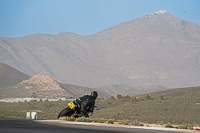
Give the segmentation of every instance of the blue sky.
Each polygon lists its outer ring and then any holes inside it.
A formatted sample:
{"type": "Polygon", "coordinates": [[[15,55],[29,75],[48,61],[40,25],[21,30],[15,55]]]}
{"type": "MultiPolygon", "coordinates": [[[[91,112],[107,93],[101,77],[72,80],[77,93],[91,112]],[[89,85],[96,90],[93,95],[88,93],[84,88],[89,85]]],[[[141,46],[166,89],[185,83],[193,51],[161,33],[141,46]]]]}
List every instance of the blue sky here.
{"type": "Polygon", "coordinates": [[[50,34],[58,34],[62,32],[73,32],[80,35],[89,35],[94,34],[105,29],[112,27],[123,22],[126,22],[139,17],[152,14],[161,10],[165,10],[170,13],[181,19],[194,22],[200,26],[200,0],[0,0],[0,37],[20,37],[28,35],[37,33],[50,34]]]}

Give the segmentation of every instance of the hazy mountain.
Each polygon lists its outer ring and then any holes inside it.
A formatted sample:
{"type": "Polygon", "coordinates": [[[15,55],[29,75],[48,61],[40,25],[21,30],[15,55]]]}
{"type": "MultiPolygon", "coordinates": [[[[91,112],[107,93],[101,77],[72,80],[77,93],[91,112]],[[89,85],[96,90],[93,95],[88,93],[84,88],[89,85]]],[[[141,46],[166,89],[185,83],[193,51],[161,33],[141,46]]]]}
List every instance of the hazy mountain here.
{"type": "Polygon", "coordinates": [[[11,86],[15,85],[23,81],[24,80],[28,79],[31,77],[27,75],[7,65],[2,63],[0,63],[0,88],[2,87],[11,86]]]}
{"type": "Polygon", "coordinates": [[[0,61],[9,65],[29,75],[43,74],[51,76],[59,82],[83,86],[96,87],[103,86],[109,84],[119,84],[131,87],[138,86],[142,86],[159,85],[167,87],[176,87],[199,86],[200,72],[200,27],[194,23],[182,20],[168,13],[154,13],[156,14],[149,15],[123,23],[111,28],[89,36],[82,36],[72,33],[63,33],[56,35],[40,34],[36,34],[18,38],[0,38],[0,61]]]}

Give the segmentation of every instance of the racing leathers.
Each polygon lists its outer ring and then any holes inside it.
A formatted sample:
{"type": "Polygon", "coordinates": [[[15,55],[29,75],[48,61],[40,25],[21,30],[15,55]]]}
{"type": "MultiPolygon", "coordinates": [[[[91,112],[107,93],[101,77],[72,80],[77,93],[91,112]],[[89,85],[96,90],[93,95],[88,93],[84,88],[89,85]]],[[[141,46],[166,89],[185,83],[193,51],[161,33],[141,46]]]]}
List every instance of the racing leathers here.
{"type": "Polygon", "coordinates": [[[89,117],[87,112],[91,112],[92,113],[94,109],[95,102],[95,98],[93,96],[89,95],[84,95],[84,96],[79,98],[80,100],[79,105],[80,103],[81,109],[80,110],[83,114],[84,117],[89,117]]]}

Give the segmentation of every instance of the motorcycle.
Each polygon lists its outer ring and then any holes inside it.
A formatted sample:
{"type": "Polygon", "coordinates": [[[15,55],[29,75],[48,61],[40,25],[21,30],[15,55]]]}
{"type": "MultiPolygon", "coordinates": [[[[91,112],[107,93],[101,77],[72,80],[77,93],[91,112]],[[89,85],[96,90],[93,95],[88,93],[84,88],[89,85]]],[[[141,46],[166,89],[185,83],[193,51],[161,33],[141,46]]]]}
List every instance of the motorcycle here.
{"type": "MultiPolygon", "coordinates": [[[[73,116],[79,118],[77,117],[82,116],[78,114],[82,114],[80,111],[80,107],[81,109],[79,102],[81,101],[77,99],[75,100],[74,100],[69,103],[68,102],[68,107],[62,110],[58,115],[58,119],[61,117],[68,117],[66,116],[70,117],[73,116]]],[[[87,111],[88,115],[92,115],[92,114],[89,110],[89,106],[86,111],[87,111]]],[[[97,106],[94,106],[98,111],[99,109],[97,106]]]]}

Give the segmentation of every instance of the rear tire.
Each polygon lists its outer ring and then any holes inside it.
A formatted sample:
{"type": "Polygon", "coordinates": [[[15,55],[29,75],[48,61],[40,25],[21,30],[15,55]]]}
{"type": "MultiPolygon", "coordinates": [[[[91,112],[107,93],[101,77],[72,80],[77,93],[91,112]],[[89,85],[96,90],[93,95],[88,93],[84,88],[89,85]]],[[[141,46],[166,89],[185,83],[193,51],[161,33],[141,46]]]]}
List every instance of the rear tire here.
{"type": "Polygon", "coordinates": [[[59,112],[58,119],[61,117],[65,116],[69,116],[69,118],[72,114],[73,112],[74,111],[69,108],[67,108],[63,109],[60,113],[59,112]]]}

